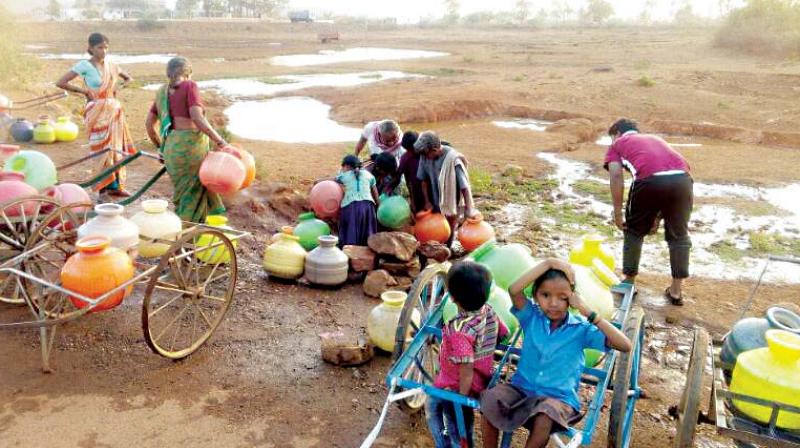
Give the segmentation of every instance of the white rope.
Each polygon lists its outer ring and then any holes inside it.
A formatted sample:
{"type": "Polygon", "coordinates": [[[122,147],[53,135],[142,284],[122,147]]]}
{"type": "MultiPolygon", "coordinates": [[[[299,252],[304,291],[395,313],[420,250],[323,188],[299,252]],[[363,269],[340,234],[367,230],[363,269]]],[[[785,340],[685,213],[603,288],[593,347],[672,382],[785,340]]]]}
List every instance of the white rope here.
{"type": "Polygon", "coordinates": [[[384,423],[390,403],[408,398],[409,397],[424,393],[422,388],[417,388],[404,391],[395,394],[394,392],[397,386],[396,383],[396,379],[392,379],[386,402],[385,402],[378,420],[375,426],[360,446],[360,448],[370,448],[376,440],[384,423]]]}

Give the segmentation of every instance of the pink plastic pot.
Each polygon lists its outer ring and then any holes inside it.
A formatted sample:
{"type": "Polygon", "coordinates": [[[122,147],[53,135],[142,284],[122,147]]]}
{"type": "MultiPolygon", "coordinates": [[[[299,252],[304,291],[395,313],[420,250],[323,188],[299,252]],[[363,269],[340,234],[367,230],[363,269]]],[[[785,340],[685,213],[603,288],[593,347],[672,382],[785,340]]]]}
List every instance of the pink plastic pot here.
{"type": "Polygon", "coordinates": [[[316,184],[312,189],[309,196],[309,200],[312,208],[319,219],[331,218],[337,216],[344,196],[344,192],[340,184],[331,180],[326,180],[316,184]]]}
{"type": "Polygon", "coordinates": [[[202,183],[209,191],[223,195],[229,195],[238,191],[241,187],[246,177],[246,168],[239,158],[229,153],[222,151],[212,151],[207,154],[203,162],[199,171],[199,177],[202,183]]]}

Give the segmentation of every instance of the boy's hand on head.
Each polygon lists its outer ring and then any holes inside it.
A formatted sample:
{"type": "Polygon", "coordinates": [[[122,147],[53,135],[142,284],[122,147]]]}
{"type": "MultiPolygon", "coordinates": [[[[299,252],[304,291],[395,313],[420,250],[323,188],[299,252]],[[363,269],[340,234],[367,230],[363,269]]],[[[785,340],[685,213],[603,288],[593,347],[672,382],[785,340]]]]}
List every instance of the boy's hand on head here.
{"type": "Polygon", "coordinates": [[[568,298],[569,306],[577,310],[580,314],[585,315],[592,313],[587,307],[585,303],[577,292],[572,292],[568,298]]]}
{"type": "Polygon", "coordinates": [[[568,280],[570,284],[574,286],[575,282],[575,277],[574,270],[569,262],[556,258],[549,258],[547,261],[551,269],[562,271],[566,275],[568,280]]]}

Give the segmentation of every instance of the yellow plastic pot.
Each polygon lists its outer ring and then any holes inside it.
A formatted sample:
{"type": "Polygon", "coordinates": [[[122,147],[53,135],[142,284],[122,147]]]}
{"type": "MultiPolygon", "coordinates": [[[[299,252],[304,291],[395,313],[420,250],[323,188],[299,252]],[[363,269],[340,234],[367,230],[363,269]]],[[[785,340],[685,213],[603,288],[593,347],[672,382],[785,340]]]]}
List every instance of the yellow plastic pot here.
{"type": "Polygon", "coordinates": [[[307,253],[299,243],[299,237],[286,233],[282,232],[277,235],[277,240],[268,246],[265,250],[263,258],[263,268],[272,276],[287,279],[296,279],[303,275],[305,262],[307,253]]]}
{"type": "MultiPolygon", "coordinates": [[[[744,352],[739,355],[734,369],[730,388],[732,392],[773,402],[777,402],[800,407],[800,335],[783,330],[770,329],[766,331],[767,347],[744,352]]],[[[739,400],[733,400],[734,406],[752,419],[765,424],[769,423],[772,408],[739,400]]],[[[777,427],[792,430],[800,430],[800,414],[780,411],[776,423],[777,427]]]]}
{"type": "MultiPolygon", "coordinates": [[[[219,242],[218,238],[203,233],[198,239],[196,243],[197,250],[196,254],[198,259],[208,264],[215,264],[219,263],[226,264],[230,262],[232,255],[228,249],[224,246],[220,245],[206,249],[201,248],[212,246],[219,242]]],[[[210,215],[206,217],[206,225],[224,230],[232,230],[232,228],[227,226],[228,218],[221,215],[210,215]]],[[[231,240],[234,248],[237,246],[237,240],[231,240]]]]}

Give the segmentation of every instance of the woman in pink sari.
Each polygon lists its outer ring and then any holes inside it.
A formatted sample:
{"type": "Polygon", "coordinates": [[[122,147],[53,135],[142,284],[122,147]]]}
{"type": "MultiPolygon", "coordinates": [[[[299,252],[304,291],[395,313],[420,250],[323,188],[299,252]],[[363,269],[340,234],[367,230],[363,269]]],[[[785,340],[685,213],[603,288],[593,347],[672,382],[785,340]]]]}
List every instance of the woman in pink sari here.
{"type": "MultiPolygon", "coordinates": [[[[92,33],[88,40],[90,59],[80,61],[57,82],[57,86],[67,91],[85,95],[87,102],[83,114],[86,128],[89,135],[89,145],[92,152],[108,150],[105,154],[97,157],[95,175],[99,174],[128,156],[136,152],[125,118],[121,103],[116,98],[116,91],[121,81],[126,82],[133,80],[129,75],[107,59],[109,41],[107,37],[99,33],[92,33]],[[84,88],[69,83],[78,76],[82,77],[84,88]]],[[[94,186],[94,190],[113,196],[127,197],[131,195],[125,190],[126,168],[121,166],[94,186]]]]}

